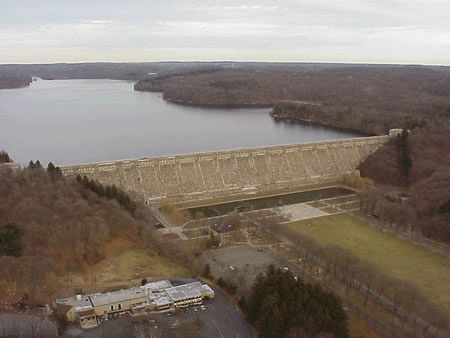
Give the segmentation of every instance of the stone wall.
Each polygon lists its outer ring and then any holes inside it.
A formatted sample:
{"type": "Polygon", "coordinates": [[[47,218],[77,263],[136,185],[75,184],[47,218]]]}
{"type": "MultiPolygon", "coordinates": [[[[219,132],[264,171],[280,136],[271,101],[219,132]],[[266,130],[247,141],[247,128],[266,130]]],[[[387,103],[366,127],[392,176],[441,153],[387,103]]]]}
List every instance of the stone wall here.
{"type": "Polygon", "coordinates": [[[94,178],[105,185],[114,184],[128,192],[133,198],[151,203],[156,202],[163,198],[169,198],[176,201],[182,201],[215,197],[293,187],[313,183],[338,181],[343,173],[353,170],[373,152],[388,141],[388,136],[377,136],[373,137],[357,138],[320,142],[253,148],[158,157],[65,166],[60,167],[65,176],[85,175],[90,179],[94,178]]]}

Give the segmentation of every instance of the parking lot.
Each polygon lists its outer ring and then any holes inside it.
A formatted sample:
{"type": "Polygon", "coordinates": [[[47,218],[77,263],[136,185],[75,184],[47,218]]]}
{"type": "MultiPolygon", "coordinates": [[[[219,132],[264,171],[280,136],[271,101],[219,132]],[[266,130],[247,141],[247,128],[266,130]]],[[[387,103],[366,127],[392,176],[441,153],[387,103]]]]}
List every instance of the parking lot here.
{"type": "Polygon", "coordinates": [[[212,275],[219,277],[238,279],[239,285],[251,286],[255,277],[260,273],[265,271],[268,265],[272,264],[276,266],[280,264],[278,256],[271,250],[265,247],[252,247],[248,245],[239,246],[221,249],[211,250],[206,253],[204,259],[210,266],[212,275]]]}
{"type": "Polygon", "coordinates": [[[219,290],[215,289],[216,295],[215,299],[204,302],[204,311],[201,307],[197,307],[197,311],[192,308],[188,308],[185,318],[200,319],[204,326],[198,335],[201,337],[254,337],[251,326],[246,322],[242,314],[234,305],[229,302],[223,293],[219,290]]]}

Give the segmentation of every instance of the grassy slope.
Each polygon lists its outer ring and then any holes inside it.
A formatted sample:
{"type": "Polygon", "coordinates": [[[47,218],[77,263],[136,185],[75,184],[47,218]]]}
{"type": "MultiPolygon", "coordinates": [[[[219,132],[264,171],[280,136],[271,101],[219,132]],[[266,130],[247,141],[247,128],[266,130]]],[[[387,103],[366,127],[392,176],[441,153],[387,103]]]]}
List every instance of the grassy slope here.
{"type": "Polygon", "coordinates": [[[441,305],[450,313],[450,265],[447,259],[409,242],[398,238],[391,234],[382,232],[378,228],[370,227],[366,224],[347,215],[340,214],[290,223],[289,227],[297,231],[314,238],[322,244],[335,244],[351,250],[362,259],[366,259],[379,267],[384,272],[399,279],[411,280],[417,283],[434,302],[441,305]]]}
{"type": "Polygon", "coordinates": [[[134,278],[163,276],[180,275],[184,275],[188,274],[188,271],[163,257],[159,256],[152,256],[147,254],[146,250],[137,246],[133,243],[123,240],[115,240],[110,243],[106,251],[107,255],[106,262],[113,267],[111,273],[117,279],[125,279],[134,278]]]}
{"type": "Polygon", "coordinates": [[[90,275],[95,274],[97,281],[96,285],[98,289],[88,291],[97,292],[116,284],[120,283],[127,287],[134,285],[133,279],[137,279],[178,275],[188,275],[189,271],[161,256],[149,255],[144,248],[128,240],[116,238],[106,244],[105,249],[105,259],[95,265],[88,268],[85,272],[74,274],[72,276],[74,284],[81,285],[90,280],[90,275]]]}

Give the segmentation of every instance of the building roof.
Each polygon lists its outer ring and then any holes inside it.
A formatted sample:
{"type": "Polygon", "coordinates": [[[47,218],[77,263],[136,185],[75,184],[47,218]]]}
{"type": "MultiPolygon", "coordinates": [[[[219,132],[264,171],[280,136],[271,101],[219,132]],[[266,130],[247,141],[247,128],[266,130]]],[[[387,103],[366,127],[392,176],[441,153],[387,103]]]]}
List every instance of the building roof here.
{"type": "Polygon", "coordinates": [[[57,306],[60,305],[66,305],[72,307],[76,307],[74,308],[78,311],[84,308],[88,308],[92,307],[92,304],[90,300],[88,295],[80,294],[75,296],[67,298],[56,299],[55,302],[57,306]]]}
{"type": "Polygon", "coordinates": [[[148,283],[142,286],[141,285],[141,289],[148,293],[149,291],[154,292],[161,292],[168,288],[170,288],[174,286],[167,280],[160,280],[162,281],[157,281],[148,283]]]}
{"type": "Polygon", "coordinates": [[[161,306],[168,305],[172,304],[172,300],[165,296],[163,296],[161,297],[152,299],[152,300],[157,306],[161,306]]]}
{"type": "Polygon", "coordinates": [[[214,295],[214,290],[208,285],[207,284],[203,284],[202,286],[201,284],[201,287],[203,291],[204,292],[209,293],[213,293],[214,295]]]}
{"type": "Polygon", "coordinates": [[[192,282],[194,283],[185,284],[169,288],[165,290],[167,294],[174,302],[180,300],[182,300],[188,298],[201,296],[201,292],[200,291],[201,287],[201,283],[199,282],[192,282]]]}
{"type": "Polygon", "coordinates": [[[104,293],[99,293],[90,295],[91,303],[92,301],[93,306],[97,306],[113,304],[121,302],[126,301],[137,299],[142,299],[142,298],[146,299],[144,292],[139,288],[132,288],[130,289],[124,289],[116,291],[104,293]]]}
{"type": "Polygon", "coordinates": [[[66,314],[74,307],[72,306],[67,304],[57,303],[56,304],[56,309],[57,313],[62,314],[66,314]]]}

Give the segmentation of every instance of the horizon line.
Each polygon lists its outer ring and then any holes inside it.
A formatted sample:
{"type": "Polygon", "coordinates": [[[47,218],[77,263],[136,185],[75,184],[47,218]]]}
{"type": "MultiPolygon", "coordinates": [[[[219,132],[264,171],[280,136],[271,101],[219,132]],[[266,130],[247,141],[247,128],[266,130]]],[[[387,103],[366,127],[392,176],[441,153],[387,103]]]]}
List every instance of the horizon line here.
{"type": "Polygon", "coordinates": [[[237,64],[241,63],[270,64],[325,64],[364,65],[397,66],[429,66],[448,67],[450,64],[428,63],[411,63],[407,62],[403,63],[387,62],[375,62],[353,61],[276,61],[238,60],[158,60],[156,61],[68,61],[42,62],[32,63],[34,62],[14,63],[0,63],[0,66],[30,65],[53,65],[76,64],[103,64],[107,63],[114,64],[121,64],[164,63],[233,63],[237,64]]]}

